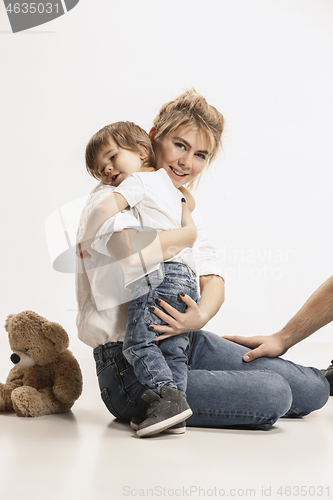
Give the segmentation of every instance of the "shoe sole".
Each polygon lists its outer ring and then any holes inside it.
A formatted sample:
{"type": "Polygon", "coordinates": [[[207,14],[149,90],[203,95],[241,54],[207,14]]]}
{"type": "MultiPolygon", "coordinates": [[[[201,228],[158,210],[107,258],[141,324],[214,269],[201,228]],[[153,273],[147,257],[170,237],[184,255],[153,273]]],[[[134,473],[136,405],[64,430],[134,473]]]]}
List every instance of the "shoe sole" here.
{"type": "MultiPolygon", "coordinates": [[[[165,432],[171,434],[184,434],[186,431],[186,427],[184,426],[185,427],[177,428],[173,429],[172,427],[165,429],[164,433],[165,432]]],[[[130,423],[130,427],[134,430],[137,431],[139,424],[137,424],[131,421],[130,423]]]]}
{"type": "MultiPolygon", "coordinates": [[[[186,431],[186,427],[178,428],[174,429],[171,427],[166,429],[163,431],[169,434],[184,434],[186,431]]],[[[139,425],[132,422],[130,422],[130,426],[133,430],[137,431],[139,425]]]]}
{"type": "Polygon", "coordinates": [[[184,434],[186,431],[186,427],[182,427],[184,428],[178,428],[174,429],[170,428],[165,429],[165,431],[163,432],[170,434],[184,434]]]}
{"type": "Polygon", "coordinates": [[[193,413],[191,409],[188,409],[179,414],[157,423],[143,429],[137,430],[137,435],[140,437],[150,436],[161,432],[167,429],[172,426],[177,424],[185,420],[190,417],[193,413]]]}

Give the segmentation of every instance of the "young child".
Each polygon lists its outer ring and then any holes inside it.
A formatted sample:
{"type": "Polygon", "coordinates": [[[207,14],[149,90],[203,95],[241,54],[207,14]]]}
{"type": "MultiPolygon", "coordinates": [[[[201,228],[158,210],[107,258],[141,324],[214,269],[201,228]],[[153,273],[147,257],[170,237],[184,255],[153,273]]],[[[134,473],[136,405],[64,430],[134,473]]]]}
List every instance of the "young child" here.
{"type": "MultiPolygon", "coordinates": [[[[148,274],[145,268],[132,267],[124,268],[127,286],[131,289],[131,298],[123,350],[124,355],[132,366],[139,381],[148,388],[141,397],[148,403],[147,418],[138,425],[138,436],[146,436],[158,433],[187,419],[192,413],[186,401],[188,334],[183,334],[174,336],[158,342],[151,324],[167,324],[151,312],[161,298],[183,313],[187,307],[179,296],[187,295],[197,302],[198,298],[198,288],[195,274],[192,270],[193,262],[192,251],[188,247],[167,262],[149,268],[148,274]]],[[[130,122],[119,122],[103,128],[92,137],[86,148],[86,162],[88,170],[94,177],[115,188],[111,194],[106,196],[92,211],[88,219],[85,232],[79,243],[81,253],[85,252],[92,242],[97,231],[103,222],[129,206],[142,226],[161,231],[181,227],[182,207],[185,192],[187,196],[192,197],[189,193],[175,188],[164,168],[157,171],[153,168],[154,155],[148,135],[138,126],[130,122]]]]}

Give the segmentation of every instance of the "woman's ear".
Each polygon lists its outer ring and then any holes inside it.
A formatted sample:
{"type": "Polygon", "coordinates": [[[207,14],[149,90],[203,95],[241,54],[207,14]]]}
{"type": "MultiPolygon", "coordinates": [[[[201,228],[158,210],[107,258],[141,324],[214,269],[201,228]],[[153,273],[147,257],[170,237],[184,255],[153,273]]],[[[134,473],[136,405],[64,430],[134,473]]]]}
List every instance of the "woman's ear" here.
{"type": "Polygon", "coordinates": [[[150,140],[153,141],[154,141],[156,133],[156,131],[155,127],[152,127],[149,133],[150,140]]]}

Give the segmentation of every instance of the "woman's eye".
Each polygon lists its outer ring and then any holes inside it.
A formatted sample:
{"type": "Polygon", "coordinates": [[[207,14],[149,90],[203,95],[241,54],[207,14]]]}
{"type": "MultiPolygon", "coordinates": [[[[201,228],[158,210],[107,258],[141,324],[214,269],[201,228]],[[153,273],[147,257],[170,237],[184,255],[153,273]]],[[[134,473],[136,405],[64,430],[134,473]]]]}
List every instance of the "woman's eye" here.
{"type": "Polygon", "coordinates": [[[182,149],[185,149],[185,145],[181,143],[176,142],[175,144],[178,148],[182,149]]]}
{"type": "Polygon", "coordinates": [[[202,159],[205,160],[206,160],[206,155],[202,154],[203,153],[198,153],[197,156],[202,159]]]}

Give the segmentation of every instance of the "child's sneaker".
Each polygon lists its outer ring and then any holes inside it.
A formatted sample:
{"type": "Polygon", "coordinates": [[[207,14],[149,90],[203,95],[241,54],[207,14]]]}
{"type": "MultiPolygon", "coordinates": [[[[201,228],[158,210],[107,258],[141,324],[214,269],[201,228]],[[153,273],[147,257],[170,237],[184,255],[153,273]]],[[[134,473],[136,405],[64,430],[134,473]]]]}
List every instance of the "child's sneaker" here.
{"type": "Polygon", "coordinates": [[[130,427],[135,430],[137,430],[139,425],[147,418],[147,416],[146,414],[142,416],[137,416],[132,418],[130,422],[130,427]]]}
{"type": "MultiPolygon", "coordinates": [[[[167,428],[164,432],[171,434],[184,434],[186,431],[186,423],[187,422],[183,421],[171,427],[167,428]]],[[[143,415],[145,416],[141,416],[133,417],[130,422],[130,425],[132,429],[137,430],[139,425],[147,418],[147,415],[143,415]]]]}
{"type": "Polygon", "coordinates": [[[137,434],[141,437],[153,435],[161,432],[185,420],[192,415],[192,411],[179,390],[168,386],[163,386],[161,390],[161,394],[160,396],[151,389],[146,390],[142,396],[143,399],[150,404],[147,411],[147,418],[140,424],[138,426],[137,434]]]}

